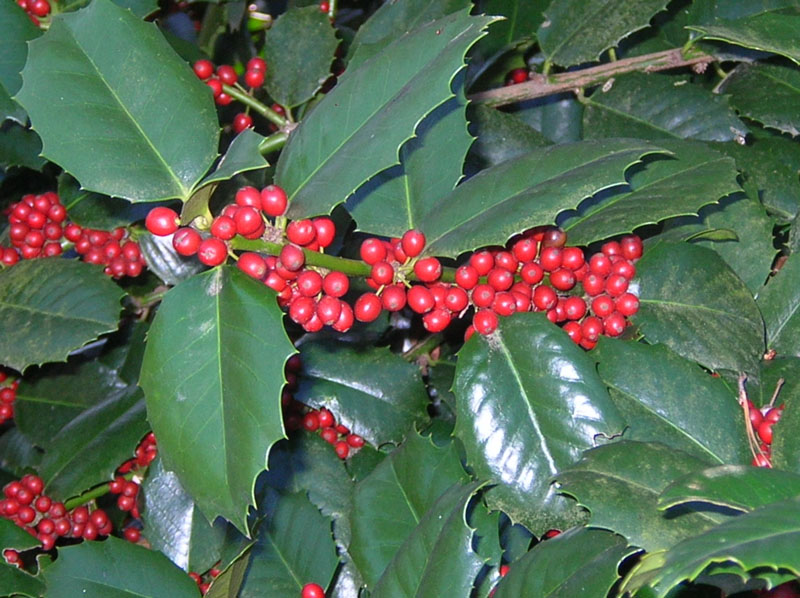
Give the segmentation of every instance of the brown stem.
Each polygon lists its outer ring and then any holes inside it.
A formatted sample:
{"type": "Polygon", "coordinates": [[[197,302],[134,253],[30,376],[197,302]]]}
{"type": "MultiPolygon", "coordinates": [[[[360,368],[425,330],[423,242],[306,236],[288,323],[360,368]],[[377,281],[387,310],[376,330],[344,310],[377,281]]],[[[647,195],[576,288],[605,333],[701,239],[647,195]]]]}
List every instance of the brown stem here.
{"type": "Polygon", "coordinates": [[[471,101],[484,104],[490,107],[496,107],[511,104],[519,101],[537,98],[575,90],[601,83],[616,75],[634,71],[651,72],[709,63],[714,60],[713,56],[691,50],[685,54],[680,48],[673,49],[624,59],[580,70],[548,76],[534,74],[534,78],[530,81],[474,94],[469,97],[471,101]]]}

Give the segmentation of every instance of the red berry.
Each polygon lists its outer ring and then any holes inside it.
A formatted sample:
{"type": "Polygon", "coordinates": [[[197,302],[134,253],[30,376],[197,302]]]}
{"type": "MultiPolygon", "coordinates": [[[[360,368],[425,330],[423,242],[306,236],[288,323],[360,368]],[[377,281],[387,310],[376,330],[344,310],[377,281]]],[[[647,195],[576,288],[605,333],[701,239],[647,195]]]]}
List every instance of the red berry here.
{"type": "Polygon", "coordinates": [[[494,300],[495,292],[494,288],[487,284],[479,284],[473,289],[471,298],[474,305],[479,308],[486,308],[490,306],[494,300]]]}
{"type": "Polygon", "coordinates": [[[42,495],[37,498],[34,502],[34,508],[41,513],[46,513],[50,508],[52,503],[51,499],[47,496],[42,495]]]}
{"type": "Polygon", "coordinates": [[[635,276],[636,270],[635,266],[630,262],[623,258],[621,258],[617,261],[612,263],[611,273],[623,276],[630,281],[635,276]]]}
{"type": "Polygon", "coordinates": [[[236,73],[233,67],[229,65],[221,65],[217,68],[216,73],[222,83],[231,86],[236,83],[238,78],[236,73]]]}
{"type": "Polygon", "coordinates": [[[470,290],[475,287],[479,280],[479,276],[475,268],[469,265],[463,265],[456,270],[455,279],[456,283],[462,288],[466,290],[470,290]]]}
{"type": "Polygon", "coordinates": [[[386,259],[387,251],[383,242],[376,238],[369,238],[362,242],[360,249],[360,255],[362,260],[369,265],[373,265],[386,259]]]}
{"type": "Polygon", "coordinates": [[[320,274],[312,270],[305,270],[296,278],[296,285],[299,292],[306,297],[315,297],[321,292],[322,288],[323,280],[320,274]]]}
{"type": "Polygon", "coordinates": [[[595,273],[591,273],[586,276],[582,282],[583,288],[587,295],[592,296],[598,295],[605,289],[605,279],[595,273]]]}
{"type": "Polygon", "coordinates": [[[317,315],[323,323],[323,324],[333,326],[339,319],[341,315],[342,307],[343,302],[336,298],[328,295],[326,295],[320,299],[317,305],[317,315]]]}
{"type": "Polygon", "coordinates": [[[427,313],[435,307],[435,301],[433,295],[427,288],[422,285],[415,285],[408,290],[407,297],[407,301],[410,308],[415,312],[421,314],[427,313]]]}
{"type": "Polygon", "coordinates": [[[150,210],[145,221],[145,225],[148,231],[154,235],[159,236],[165,236],[175,232],[178,227],[178,222],[179,218],[177,212],[165,207],[157,207],[150,210]]]}
{"type": "Polygon", "coordinates": [[[492,310],[499,315],[507,317],[516,312],[516,300],[511,292],[497,292],[492,303],[492,310]]]}
{"type": "Polygon", "coordinates": [[[330,9],[330,5],[328,1],[326,0],[322,0],[319,5],[319,10],[324,13],[328,13],[330,9]]]}
{"type": "Polygon", "coordinates": [[[773,427],[774,423],[769,421],[764,420],[759,426],[757,430],[758,435],[762,442],[768,444],[772,444],[773,434],[773,427]]]}
{"type": "Polygon", "coordinates": [[[174,235],[172,241],[174,249],[179,255],[186,256],[194,255],[198,250],[203,239],[198,232],[191,228],[184,227],[177,230],[174,235]]]}
{"type": "Polygon", "coordinates": [[[195,62],[193,66],[193,69],[195,73],[200,79],[205,80],[212,76],[214,69],[213,64],[208,60],[201,59],[195,62]]]}
{"type": "Polygon", "coordinates": [[[451,320],[451,315],[446,309],[437,308],[423,316],[423,324],[427,331],[434,333],[443,331],[449,324],[451,320]]]}
{"type": "Polygon", "coordinates": [[[416,257],[421,253],[424,248],[426,241],[425,235],[421,231],[414,229],[405,232],[401,240],[402,249],[406,256],[411,258],[416,257]]]}
{"type": "Polygon", "coordinates": [[[264,71],[258,70],[252,69],[254,70],[247,70],[245,73],[244,80],[247,86],[252,88],[256,88],[260,87],[264,84],[265,76],[264,71]]]}
{"type": "Polygon", "coordinates": [[[302,250],[295,245],[285,245],[281,250],[279,257],[280,262],[283,266],[285,268],[291,272],[296,272],[300,270],[305,263],[305,256],[302,250]]]}
{"type": "Polygon", "coordinates": [[[197,255],[200,262],[211,267],[219,265],[225,262],[227,258],[227,247],[224,242],[217,238],[213,237],[202,241],[198,249],[197,255]]]}
{"type": "Polygon", "coordinates": [[[35,475],[25,475],[21,480],[24,486],[34,495],[39,495],[42,491],[44,487],[44,483],[42,479],[35,475]]]}
{"type": "Polygon", "coordinates": [[[137,543],[141,536],[140,530],[134,527],[128,527],[123,531],[123,535],[126,540],[132,543],[137,543]]]}
{"type": "Polygon", "coordinates": [[[485,276],[494,266],[494,258],[489,251],[484,250],[473,254],[470,258],[469,264],[476,270],[479,276],[485,276]]]}
{"type": "Polygon", "coordinates": [[[591,305],[592,312],[598,317],[603,318],[609,315],[615,311],[615,303],[613,299],[607,295],[600,295],[592,300],[591,305]]]}
{"type": "Polygon", "coordinates": [[[348,457],[350,450],[350,445],[345,441],[339,441],[334,444],[334,449],[336,453],[339,458],[344,459],[348,457]]]}
{"type": "Polygon", "coordinates": [[[333,415],[329,410],[325,408],[321,408],[318,412],[318,416],[320,427],[327,428],[333,427],[335,424],[335,419],[333,415]]]}
{"type": "Polygon", "coordinates": [[[313,583],[308,583],[303,586],[302,591],[301,598],[325,598],[324,593],[324,589],[317,584],[313,583]]]}
{"type": "Polygon", "coordinates": [[[581,329],[582,338],[591,342],[595,342],[602,332],[603,328],[602,322],[597,318],[593,316],[590,316],[583,321],[581,329]]]}
{"type": "Polygon", "coordinates": [[[637,313],[639,306],[639,299],[634,294],[626,292],[621,295],[616,299],[615,304],[616,310],[624,316],[628,317],[637,313]]]}
{"type": "Polygon", "coordinates": [[[449,289],[445,298],[445,306],[452,312],[457,313],[462,311],[468,306],[469,298],[466,292],[461,288],[457,286],[454,286],[449,289]]]}
{"type": "Polygon", "coordinates": [[[568,247],[563,249],[562,254],[562,266],[574,271],[577,270],[583,266],[585,262],[583,251],[576,247],[568,247]]]}
{"type": "Polygon", "coordinates": [[[287,237],[289,241],[298,245],[303,246],[307,245],[316,239],[316,230],[311,220],[304,219],[292,221],[287,228],[287,237]]]}
{"type": "Polygon", "coordinates": [[[50,12],[51,8],[50,3],[46,0],[35,0],[31,3],[29,3],[29,9],[35,16],[39,17],[43,17],[47,16],[50,12]]]}
{"type": "Polygon", "coordinates": [[[437,280],[441,277],[442,267],[438,259],[434,257],[422,258],[414,264],[414,273],[419,280],[423,282],[433,282],[437,280]]]}
{"type": "Polygon", "coordinates": [[[251,235],[259,229],[263,224],[263,223],[260,213],[255,209],[251,207],[241,207],[236,213],[234,219],[237,233],[243,236],[251,235]]]}
{"type": "Polygon", "coordinates": [[[221,215],[215,218],[212,222],[210,229],[211,234],[215,237],[222,240],[230,240],[237,234],[237,228],[235,220],[229,216],[221,215]]]}
{"type": "Polygon", "coordinates": [[[324,217],[316,218],[312,221],[316,232],[316,239],[320,247],[324,248],[330,246],[334,239],[336,231],[334,222],[330,218],[324,217]]]}
{"type": "Polygon", "coordinates": [[[265,260],[257,253],[248,252],[242,254],[237,261],[237,267],[248,275],[256,279],[261,280],[267,275],[267,266],[265,260]]]}
{"type": "Polygon", "coordinates": [[[495,331],[499,323],[497,316],[493,311],[486,309],[477,311],[473,318],[473,325],[478,333],[484,335],[488,335],[495,331]]]}
{"type": "Polygon", "coordinates": [[[489,272],[487,276],[487,281],[490,286],[497,291],[504,291],[510,289],[514,282],[514,275],[510,272],[502,268],[496,267],[489,272]]]}
{"type": "Polygon", "coordinates": [[[232,123],[233,130],[236,134],[240,133],[246,129],[253,127],[253,119],[249,114],[245,113],[239,113],[234,116],[232,123]]]}
{"type": "Polygon", "coordinates": [[[267,68],[265,60],[259,56],[255,56],[249,60],[246,66],[246,70],[259,70],[265,72],[267,68]]]}
{"type": "Polygon", "coordinates": [[[546,271],[550,272],[559,268],[562,264],[562,249],[555,247],[547,247],[543,249],[539,258],[539,265],[546,271]]]}
{"type": "Polygon", "coordinates": [[[386,287],[383,291],[381,297],[383,308],[390,312],[394,312],[399,311],[405,307],[407,301],[405,287],[401,284],[394,284],[386,287]]]}
{"type": "Polygon", "coordinates": [[[582,340],[581,326],[582,325],[575,321],[571,321],[564,324],[563,329],[568,335],[573,342],[578,343],[582,340]]]}
{"type": "Polygon", "coordinates": [[[323,280],[323,289],[326,294],[335,297],[341,297],[347,293],[349,289],[349,279],[344,273],[333,271],[328,273],[323,280]]]}
{"type": "Polygon", "coordinates": [[[375,263],[372,267],[370,277],[379,285],[383,286],[391,283],[394,278],[394,269],[389,263],[382,261],[375,263]]]}
{"type": "Polygon", "coordinates": [[[605,286],[607,293],[613,297],[617,297],[620,296],[627,291],[629,283],[628,279],[618,274],[613,274],[607,278],[605,282],[605,286]]]}
{"type": "Polygon", "coordinates": [[[562,267],[552,272],[549,277],[550,283],[555,289],[562,291],[567,291],[573,288],[577,282],[572,270],[562,267]]]}
{"type": "Polygon", "coordinates": [[[564,303],[564,310],[566,318],[570,320],[579,320],[586,314],[586,303],[582,298],[573,296],[566,299],[564,303]]]}
{"type": "Polygon", "coordinates": [[[494,257],[495,263],[495,267],[501,268],[510,272],[515,273],[519,266],[519,260],[511,253],[507,251],[499,251],[494,257]]]}
{"type": "Polygon", "coordinates": [[[591,272],[600,276],[604,277],[608,276],[611,272],[612,263],[609,257],[602,253],[599,253],[592,256],[589,261],[589,267],[591,272]]]}
{"type": "Polygon", "coordinates": [[[333,329],[339,332],[347,332],[352,326],[354,322],[354,313],[350,305],[345,302],[341,302],[341,312],[339,318],[336,323],[332,325],[333,329]]]}
{"type": "Polygon", "coordinates": [[[543,280],[544,274],[543,268],[537,263],[532,262],[524,264],[520,272],[521,277],[527,284],[532,285],[537,284],[543,280]]]}
{"type": "Polygon", "coordinates": [[[626,325],[626,321],[623,315],[618,312],[614,312],[603,319],[604,333],[610,337],[615,337],[621,335],[626,325]]]}
{"type": "Polygon", "coordinates": [[[542,311],[551,309],[557,305],[558,298],[555,292],[552,288],[545,286],[537,286],[534,291],[532,297],[532,302],[537,309],[542,311]]]}
{"type": "Polygon", "coordinates": [[[353,448],[359,448],[363,447],[365,443],[364,439],[360,436],[356,434],[348,434],[346,438],[346,442],[353,448]]]}
{"type": "Polygon", "coordinates": [[[538,252],[538,243],[534,240],[530,238],[526,238],[516,242],[513,246],[512,251],[517,260],[524,263],[530,262],[534,260],[538,252]]]}
{"type": "Polygon", "coordinates": [[[516,84],[522,83],[528,80],[529,76],[528,70],[525,68],[517,68],[509,71],[507,78],[511,83],[516,84]]]}
{"type": "Polygon", "coordinates": [[[602,245],[601,249],[602,253],[609,257],[622,254],[622,249],[621,244],[615,241],[611,241],[602,245]]]}
{"type": "Polygon", "coordinates": [[[641,239],[637,236],[624,236],[620,241],[621,248],[623,257],[629,260],[635,260],[641,257],[643,252],[643,247],[641,239]]]}
{"type": "Polygon", "coordinates": [[[282,188],[276,185],[270,185],[261,190],[261,207],[265,214],[272,217],[282,216],[285,212],[288,204],[288,199],[286,194],[282,188]]]}
{"type": "Polygon", "coordinates": [[[380,299],[375,293],[363,293],[357,300],[355,304],[354,314],[356,319],[362,322],[370,322],[375,320],[380,314],[382,310],[382,304],[380,299]]]}
{"type": "Polygon", "coordinates": [[[289,306],[289,317],[295,322],[301,325],[305,324],[311,320],[316,314],[316,302],[310,297],[299,296],[292,300],[289,306]]]}

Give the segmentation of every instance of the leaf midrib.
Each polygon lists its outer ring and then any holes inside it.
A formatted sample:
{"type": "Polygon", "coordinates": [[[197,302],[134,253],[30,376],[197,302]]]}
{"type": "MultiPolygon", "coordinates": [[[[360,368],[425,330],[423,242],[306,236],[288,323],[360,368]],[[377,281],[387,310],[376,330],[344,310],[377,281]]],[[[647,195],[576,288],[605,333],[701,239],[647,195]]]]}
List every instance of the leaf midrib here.
{"type": "Polygon", "coordinates": [[[43,317],[49,317],[55,319],[69,321],[77,321],[91,323],[106,326],[110,326],[107,322],[82,316],[69,316],[66,314],[60,312],[50,311],[46,311],[42,309],[37,309],[23,304],[11,303],[4,300],[0,300],[0,308],[15,309],[26,311],[43,317]]]}

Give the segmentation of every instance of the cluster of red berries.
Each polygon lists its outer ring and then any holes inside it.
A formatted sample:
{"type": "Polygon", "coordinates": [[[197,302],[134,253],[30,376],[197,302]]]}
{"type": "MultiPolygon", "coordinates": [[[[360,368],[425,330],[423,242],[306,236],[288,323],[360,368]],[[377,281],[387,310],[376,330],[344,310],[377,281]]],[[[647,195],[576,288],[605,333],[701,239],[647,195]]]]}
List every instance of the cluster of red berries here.
{"type": "MultiPolygon", "coordinates": [[[[210,60],[202,59],[195,62],[193,66],[194,73],[212,89],[215,102],[219,105],[227,107],[234,99],[223,90],[223,85],[234,86],[238,81],[238,76],[233,66],[229,65],[219,65],[216,69],[210,60]]],[[[264,84],[267,67],[265,60],[257,56],[249,60],[243,76],[243,81],[249,88],[254,89],[260,88],[264,84]]],[[[235,132],[239,133],[245,129],[253,126],[253,119],[246,111],[235,115],[232,125],[235,132]]]]}
{"type": "Polygon", "coordinates": [[[118,279],[124,276],[135,277],[141,273],[146,264],[137,242],[127,239],[127,229],[120,227],[109,232],[82,227],[67,221],[67,213],[57,193],[47,192],[39,195],[27,194],[8,208],[9,236],[12,247],[0,248],[0,262],[8,267],[23,259],[60,256],[63,252],[62,239],[74,245],[75,250],[85,262],[106,266],[105,273],[118,279]]]}
{"type": "MultiPolygon", "coordinates": [[[[86,506],[80,506],[68,512],[63,503],[54,501],[42,492],[44,485],[42,479],[29,473],[19,480],[8,483],[3,489],[4,498],[0,502],[0,516],[10,520],[27,531],[40,541],[44,550],[51,550],[59,537],[66,537],[93,540],[100,536],[109,535],[112,531],[112,523],[103,509],[96,509],[90,512],[86,506]]],[[[20,558],[7,549],[4,553],[7,561],[17,563],[20,558]]]]}
{"type": "Polygon", "coordinates": [[[144,437],[135,450],[135,457],[125,462],[118,468],[118,472],[124,475],[136,469],[144,468],[150,465],[157,455],[157,444],[154,434],[151,432],[144,437]]]}
{"type": "Polygon", "coordinates": [[[764,406],[760,409],[748,400],[748,409],[750,425],[757,439],[760,440],[759,451],[754,457],[752,463],[754,466],[771,468],[771,446],[773,438],[773,427],[780,419],[784,409],[784,405],[774,406],[772,404],[764,406]]]}
{"type": "Polygon", "coordinates": [[[51,3],[47,0],[17,0],[17,4],[27,13],[33,23],[38,27],[40,23],[39,19],[43,18],[50,14],[51,10],[51,3]]]}
{"type": "Polygon", "coordinates": [[[191,579],[196,583],[201,594],[204,595],[209,591],[212,581],[221,574],[221,570],[216,566],[210,569],[205,575],[194,572],[189,572],[188,574],[191,579]]]}
{"type": "Polygon", "coordinates": [[[4,384],[0,388],[0,424],[13,418],[14,414],[14,404],[16,400],[16,394],[19,383],[19,380],[9,381],[8,374],[4,370],[0,369],[0,384],[4,384]]]}
{"type": "MultiPolygon", "coordinates": [[[[125,462],[118,468],[116,477],[109,484],[109,492],[117,497],[117,507],[124,512],[129,512],[133,519],[140,519],[137,498],[140,491],[140,484],[134,479],[129,480],[124,477],[129,472],[145,468],[150,465],[157,455],[157,443],[154,435],[151,431],[144,437],[135,450],[135,457],[125,462]]],[[[123,536],[129,541],[135,543],[139,541],[141,533],[138,525],[130,525],[123,530],[123,536]]]]}
{"type": "Polygon", "coordinates": [[[508,72],[505,79],[505,86],[508,86],[525,82],[530,79],[530,71],[526,68],[515,68],[508,72]]]}

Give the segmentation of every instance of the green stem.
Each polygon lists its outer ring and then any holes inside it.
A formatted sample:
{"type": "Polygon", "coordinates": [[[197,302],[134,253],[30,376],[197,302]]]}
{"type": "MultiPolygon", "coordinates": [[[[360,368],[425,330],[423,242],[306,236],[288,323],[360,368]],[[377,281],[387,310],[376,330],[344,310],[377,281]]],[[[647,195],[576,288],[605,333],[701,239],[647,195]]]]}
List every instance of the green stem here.
{"type": "Polygon", "coordinates": [[[266,105],[235,87],[223,84],[223,91],[230,96],[248,106],[253,110],[267,119],[278,127],[284,127],[288,122],[286,119],[266,105]]]}
{"type": "Polygon", "coordinates": [[[618,60],[615,48],[610,48],[608,52],[609,52],[609,59],[611,62],[615,62],[618,60]]]}
{"type": "Polygon", "coordinates": [[[288,138],[288,134],[284,132],[280,131],[265,138],[259,145],[259,151],[263,156],[283,148],[288,138]]]}
{"type": "MultiPolygon", "coordinates": [[[[110,491],[110,482],[91,489],[78,496],[65,501],[64,506],[67,511],[71,510],[79,506],[81,506],[109,493],[110,491]]],[[[130,472],[121,477],[123,477],[129,481],[133,478],[136,472],[130,472]]]]}

